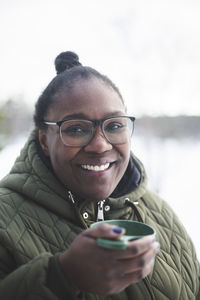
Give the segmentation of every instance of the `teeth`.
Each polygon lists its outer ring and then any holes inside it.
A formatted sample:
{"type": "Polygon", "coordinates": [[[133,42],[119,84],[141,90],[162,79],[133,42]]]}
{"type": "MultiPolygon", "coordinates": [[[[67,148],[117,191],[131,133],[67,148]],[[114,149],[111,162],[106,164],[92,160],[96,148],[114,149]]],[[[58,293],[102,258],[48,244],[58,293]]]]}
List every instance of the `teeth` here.
{"type": "Polygon", "coordinates": [[[88,165],[81,165],[82,168],[87,170],[96,171],[96,172],[101,171],[108,169],[108,168],[110,165],[110,163],[105,163],[107,164],[99,166],[95,165],[96,166],[88,165]]]}

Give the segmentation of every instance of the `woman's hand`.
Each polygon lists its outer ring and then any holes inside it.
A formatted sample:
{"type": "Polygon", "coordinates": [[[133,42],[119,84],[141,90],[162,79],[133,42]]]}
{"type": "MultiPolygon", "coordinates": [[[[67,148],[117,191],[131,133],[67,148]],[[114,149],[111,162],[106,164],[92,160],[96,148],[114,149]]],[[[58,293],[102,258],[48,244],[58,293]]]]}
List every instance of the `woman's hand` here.
{"type": "Polygon", "coordinates": [[[99,247],[96,243],[97,238],[117,239],[126,232],[125,231],[115,232],[115,226],[103,224],[94,228],[88,229],[79,234],[76,239],[72,243],[70,248],[59,255],[59,260],[61,267],[65,273],[68,280],[72,286],[78,290],[90,292],[105,295],[118,293],[123,290],[128,286],[141,280],[149,274],[153,268],[155,256],[159,249],[159,244],[152,235],[133,241],[129,242],[127,249],[122,251],[106,249],[99,247]]]}

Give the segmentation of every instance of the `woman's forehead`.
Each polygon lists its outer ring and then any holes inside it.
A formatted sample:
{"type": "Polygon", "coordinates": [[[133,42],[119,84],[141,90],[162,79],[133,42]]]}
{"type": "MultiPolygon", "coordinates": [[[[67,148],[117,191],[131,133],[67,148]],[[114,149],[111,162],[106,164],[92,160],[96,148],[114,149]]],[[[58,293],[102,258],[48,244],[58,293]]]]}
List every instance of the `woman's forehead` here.
{"type": "Polygon", "coordinates": [[[87,79],[82,79],[75,82],[74,83],[68,90],[68,88],[63,90],[63,96],[66,97],[80,98],[84,99],[86,97],[91,97],[95,100],[97,98],[101,98],[102,100],[105,96],[109,101],[109,99],[114,97],[115,99],[119,99],[123,104],[123,102],[120,97],[116,90],[114,90],[112,86],[111,86],[107,83],[102,81],[101,79],[94,78],[91,78],[87,79]]]}
{"type": "Polygon", "coordinates": [[[60,93],[56,100],[55,104],[51,111],[52,112],[56,113],[56,111],[63,116],[66,115],[73,115],[77,117],[83,115],[88,116],[93,115],[105,117],[110,116],[124,114],[125,110],[124,105],[121,99],[117,93],[109,86],[103,83],[98,80],[90,80],[88,81],[81,81],[75,85],[69,90],[64,91],[60,93]]]}

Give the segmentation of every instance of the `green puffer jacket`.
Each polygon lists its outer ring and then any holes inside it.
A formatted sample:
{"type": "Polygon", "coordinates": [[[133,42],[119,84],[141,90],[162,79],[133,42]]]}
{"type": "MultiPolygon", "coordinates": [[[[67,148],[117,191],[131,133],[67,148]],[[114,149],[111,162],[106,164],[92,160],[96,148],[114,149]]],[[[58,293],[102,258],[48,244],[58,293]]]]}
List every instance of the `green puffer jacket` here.
{"type": "Polygon", "coordinates": [[[83,202],[78,205],[72,201],[71,195],[42,161],[37,152],[35,138],[36,134],[33,132],[11,171],[0,183],[0,300],[39,300],[43,299],[50,300],[67,299],[106,300],[156,300],[187,300],[200,299],[199,288],[199,278],[200,274],[199,265],[192,242],[176,216],[168,205],[156,195],[146,188],[147,180],[142,164],[135,158],[135,162],[141,173],[141,184],[132,192],[116,199],[112,198],[106,198],[104,215],[106,219],[132,219],[142,221],[154,227],[157,233],[157,238],[162,246],[156,258],[154,268],[150,275],[140,282],[130,286],[120,294],[105,297],[87,293],[83,293],[77,298],[67,282],[59,266],[56,255],[63,250],[67,249],[77,234],[89,226],[92,222],[96,221],[96,208],[94,202],[83,202]]]}

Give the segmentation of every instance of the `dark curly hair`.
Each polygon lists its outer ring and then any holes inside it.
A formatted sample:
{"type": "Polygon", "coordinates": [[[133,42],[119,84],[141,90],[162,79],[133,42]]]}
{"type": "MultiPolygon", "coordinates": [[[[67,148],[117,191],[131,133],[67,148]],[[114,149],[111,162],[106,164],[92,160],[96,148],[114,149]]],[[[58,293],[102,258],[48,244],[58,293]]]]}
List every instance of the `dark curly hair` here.
{"type": "Polygon", "coordinates": [[[112,88],[119,96],[122,102],[124,103],[123,99],[119,90],[113,82],[106,76],[100,73],[94,69],[90,67],[86,66],[81,66],[83,65],[79,62],[79,58],[76,53],[69,51],[60,53],[55,60],[55,67],[57,74],[44,90],[36,103],[35,108],[34,119],[35,127],[38,129],[45,129],[46,125],[43,122],[47,113],[49,109],[59,97],[55,97],[64,89],[66,91],[71,89],[77,81],[82,80],[88,80],[92,78],[96,78],[100,80],[104,83],[112,88]]]}

